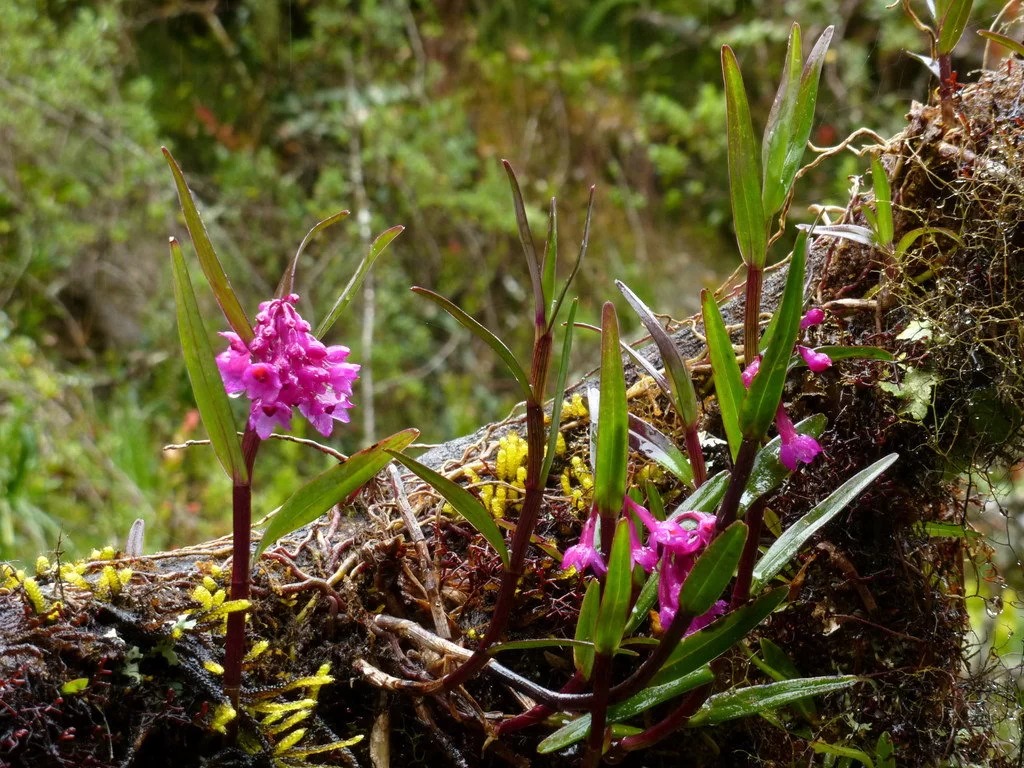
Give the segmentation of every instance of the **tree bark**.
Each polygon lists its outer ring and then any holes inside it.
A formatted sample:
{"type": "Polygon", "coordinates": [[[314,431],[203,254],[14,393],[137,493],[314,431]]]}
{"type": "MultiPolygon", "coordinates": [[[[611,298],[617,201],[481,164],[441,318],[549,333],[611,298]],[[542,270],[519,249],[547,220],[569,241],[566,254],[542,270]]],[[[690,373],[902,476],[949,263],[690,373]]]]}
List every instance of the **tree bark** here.
{"type": "MultiPolygon", "coordinates": [[[[1021,369],[1024,224],[1020,68],[1013,62],[957,94],[958,126],[944,129],[937,107],[913,105],[906,130],[879,148],[893,192],[897,239],[918,228],[929,228],[901,255],[837,238],[813,238],[808,264],[807,302],[827,308],[828,320],[813,332],[816,344],[873,345],[892,351],[899,363],[844,359],[822,375],[794,372],[785,398],[795,417],[823,412],[828,418],[823,457],[796,473],[767,502],[764,543],[868,463],[896,450],[901,460],[814,540],[791,576],[790,603],[762,629],[807,675],[853,673],[867,680],[842,696],[825,697],[810,722],[779,713],[788,730],[756,717],[661,744],[643,755],[643,765],[807,765],[814,740],[866,749],[888,732],[900,766],[936,765],[951,759],[996,766],[991,705],[962,671],[967,616],[964,607],[965,537],[930,536],[921,523],[964,523],[967,503],[949,473],[1021,459],[1021,369]]],[[[519,715],[530,705],[487,670],[461,690],[422,699],[403,689],[403,681],[437,679],[461,654],[446,639],[470,651],[485,629],[501,569],[498,557],[413,477],[385,472],[346,505],[270,549],[254,567],[248,645],[267,648],[247,665],[236,745],[221,733],[227,716],[218,663],[222,654],[228,539],[138,558],[103,557],[75,564],[40,564],[38,576],[6,572],[0,603],[0,766],[302,765],[558,765],[568,757],[536,755],[536,743],[551,730],[539,727],[489,741],[499,717],[519,715]],[[288,723],[289,716],[304,711],[303,723],[288,723]]],[[[577,412],[562,422],[568,450],[551,475],[537,547],[529,559],[509,637],[571,637],[581,594],[579,578],[563,576],[552,551],[574,544],[581,521],[570,491],[582,489],[569,457],[588,458],[587,417],[577,412]]],[[[434,448],[420,460],[460,480],[493,481],[497,439],[524,426],[512,418],[434,448]]],[[[526,678],[558,690],[572,677],[563,652],[509,651],[501,662],[526,678]]],[[[681,440],[681,427],[652,382],[628,365],[631,410],[681,440]]],[[[705,431],[722,435],[696,320],[682,324],[673,335],[703,386],[705,431]]],[[[742,655],[727,655],[718,684],[760,679],[742,655]]],[[[773,310],[786,275],[784,263],[766,274],[763,312],[773,310]]],[[[871,197],[854,192],[840,222],[863,225],[871,197]]],[[[684,490],[633,457],[632,472],[653,478],[670,501],[684,490]]],[[[742,326],[742,298],[736,290],[724,307],[727,323],[742,326]]],[[[727,468],[726,452],[709,446],[710,472],[727,468]]],[[[585,392],[587,378],[566,395],[585,392]]],[[[515,524],[514,499],[505,518],[515,524]]],[[[653,345],[642,353],[657,361],[653,345]]]]}

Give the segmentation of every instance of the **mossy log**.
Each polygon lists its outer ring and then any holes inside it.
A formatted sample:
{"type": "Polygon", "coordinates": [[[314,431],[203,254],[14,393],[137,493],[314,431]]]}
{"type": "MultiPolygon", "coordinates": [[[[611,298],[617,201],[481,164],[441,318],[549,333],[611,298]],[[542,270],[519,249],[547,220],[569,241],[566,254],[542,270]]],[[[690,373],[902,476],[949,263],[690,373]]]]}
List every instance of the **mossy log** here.
{"type": "MultiPolygon", "coordinates": [[[[812,721],[751,719],[671,740],[625,763],[648,766],[781,766],[810,764],[815,741],[867,748],[885,731],[895,744],[896,765],[1001,764],[992,744],[994,705],[964,673],[964,538],[927,536],[921,522],[963,523],[966,505],[954,471],[1020,460],[1024,297],[1024,162],[1024,91],[1020,67],[1012,63],[956,94],[956,124],[943,125],[938,107],[913,105],[905,130],[879,148],[893,193],[897,239],[918,227],[943,228],[957,235],[925,234],[899,259],[858,242],[819,236],[810,247],[807,301],[827,308],[828,320],[813,332],[817,344],[874,345],[892,351],[899,363],[845,359],[823,374],[794,373],[785,397],[795,415],[822,413],[828,418],[823,457],[793,475],[767,504],[783,528],[856,471],[894,450],[901,460],[812,542],[791,577],[791,600],[760,630],[788,653],[804,675],[852,673],[865,679],[850,692],[823,699],[812,721]]],[[[231,719],[220,685],[228,540],[137,558],[109,551],[80,564],[39,562],[36,575],[5,572],[0,604],[0,764],[13,766],[398,765],[559,765],[572,757],[536,754],[543,727],[492,740],[494,723],[530,704],[487,670],[455,693],[420,698],[403,691],[400,681],[434,679],[459,659],[446,640],[469,649],[485,626],[501,572],[500,559],[413,476],[382,472],[350,503],[276,545],[255,564],[243,706],[231,719]]],[[[530,557],[510,635],[517,638],[571,636],[581,595],[580,578],[561,573],[555,553],[574,542],[587,498],[587,417],[579,401],[562,418],[566,450],[553,471],[537,546],[530,557]]],[[[523,425],[513,418],[433,449],[422,460],[453,478],[498,488],[497,452],[523,425]]],[[[557,689],[569,677],[565,652],[505,652],[502,662],[523,676],[557,689]]],[[[630,408],[668,434],[679,433],[675,417],[653,383],[630,368],[630,408]]],[[[674,337],[704,382],[706,431],[720,434],[697,322],[680,324],[674,337]]],[[[738,654],[728,657],[719,684],[762,680],[761,673],[738,654]]],[[[656,481],[670,502],[684,491],[635,455],[630,472],[656,481]]],[[[872,197],[854,193],[839,222],[861,224],[872,197]]],[[[766,312],[780,294],[785,264],[770,272],[765,288],[766,312]]],[[[727,321],[741,325],[741,298],[726,303],[727,321]]],[[[507,489],[503,519],[514,525],[517,501],[507,489]]],[[[724,452],[709,450],[714,470],[726,467],[724,452]]]]}

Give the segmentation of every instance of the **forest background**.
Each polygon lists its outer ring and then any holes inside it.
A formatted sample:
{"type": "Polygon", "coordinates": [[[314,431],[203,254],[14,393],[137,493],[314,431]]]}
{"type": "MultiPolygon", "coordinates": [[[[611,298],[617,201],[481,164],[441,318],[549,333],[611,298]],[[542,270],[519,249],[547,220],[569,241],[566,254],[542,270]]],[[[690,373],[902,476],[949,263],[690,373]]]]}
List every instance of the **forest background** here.
{"type": "MultiPolygon", "coordinates": [[[[597,211],[589,258],[579,281],[582,321],[594,322],[617,277],[632,286],[652,307],[681,319],[695,311],[699,286],[714,287],[738,264],[730,228],[719,46],[726,41],[742,52],[755,122],[762,123],[771,105],[790,23],[799,19],[811,40],[829,23],[837,28],[824,70],[813,144],[832,145],[862,125],[887,135],[900,129],[911,98],[927,99],[930,73],[905,52],[927,50],[921,35],[899,10],[879,1],[779,2],[768,15],[761,3],[724,0],[506,2],[242,2],[13,0],[0,19],[0,440],[0,559],[30,560],[41,551],[77,553],[123,540],[134,518],[145,519],[147,551],[204,540],[229,530],[230,491],[205,448],[164,452],[162,445],[202,438],[175,333],[166,236],[187,240],[160,145],[169,146],[187,173],[222,258],[248,311],[267,296],[312,224],[346,207],[354,214],[315,241],[296,279],[306,316],[331,305],[375,234],[395,224],[405,224],[331,341],[349,345],[363,369],[352,423],[332,443],[346,453],[407,425],[422,429],[425,441],[442,441],[506,414],[516,400],[516,389],[478,342],[457,331],[451,318],[407,290],[416,283],[446,294],[522,351],[530,346],[516,224],[499,158],[511,159],[539,223],[548,197],[558,195],[563,239],[579,237],[589,185],[597,184],[597,211]]],[[[866,171],[866,162],[844,153],[800,180],[793,218],[809,220],[808,203],[845,203],[851,176],[866,171]]],[[[279,441],[256,501],[257,514],[271,510],[317,469],[317,456],[279,441]]],[[[964,74],[979,65],[982,45],[969,30],[955,60],[964,74]]],[[[576,367],[582,373],[596,362],[596,340],[578,345],[576,367]]],[[[976,2],[973,20],[984,26],[999,11],[1000,2],[976,2]]]]}

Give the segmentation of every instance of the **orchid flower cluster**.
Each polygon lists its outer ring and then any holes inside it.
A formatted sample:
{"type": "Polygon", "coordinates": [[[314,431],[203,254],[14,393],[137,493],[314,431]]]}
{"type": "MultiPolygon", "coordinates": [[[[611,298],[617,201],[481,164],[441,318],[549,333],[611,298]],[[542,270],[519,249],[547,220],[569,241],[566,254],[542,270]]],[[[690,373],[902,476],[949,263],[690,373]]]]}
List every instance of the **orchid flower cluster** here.
{"type": "MultiPolygon", "coordinates": [[[[716,520],[714,515],[696,511],[683,511],[666,520],[657,520],[651,512],[627,496],[624,502],[624,511],[629,517],[631,562],[651,574],[660,563],[658,587],[659,618],[663,627],[671,622],[678,610],[680,590],[696,559],[714,537],[716,520]],[[633,516],[641,521],[648,531],[647,542],[643,543],[636,529],[633,516]]],[[[588,568],[596,575],[603,576],[607,571],[607,566],[600,551],[595,537],[598,513],[595,505],[585,523],[579,543],[567,549],[561,563],[564,569],[573,568],[581,573],[588,568]]],[[[711,609],[691,623],[687,633],[693,632],[707,625],[725,611],[727,604],[719,600],[711,609]]]]}
{"type": "MultiPolygon", "coordinates": [[[[798,433],[784,406],[780,403],[774,420],[782,443],[780,453],[780,460],[785,467],[791,471],[795,471],[799,463],[810,463],[822,450],[820,445],[814,437],[798,433]]],[[[810,370],[816,373],[820,373],[832,365],[832,361],[828,355],[804,345],[797,344],[796,349],[810,370]]],[[[824,310],[816,307],[808,311],[802,318],[800,324],[801,331],[818,324],[824,320],[824,310]]],[[[757,356],[742,372],[742,382],[748,389],[760,368],[761,357],[757,356]]]]}
{"type": "Polygon", "coordinates": [[[299,297],[295,294],[260,303],[252,342],[247,346],[235,331],[222,332],[230,346],[215,359],[227,391],[232,397],[244,393],[251,401],[249,425],[262,440],[268,438],[276,424],[287,431],[291,428],[292,407],[296,407],[323,436],[330,436],[335,421],[349,422],[348,410],[352,408],[352,384],[357,379],[360,366],[345,362],[350,350],[342,345],[325,346],[310,333],[312,327],[298,313],[294,307],[299,297]]]}

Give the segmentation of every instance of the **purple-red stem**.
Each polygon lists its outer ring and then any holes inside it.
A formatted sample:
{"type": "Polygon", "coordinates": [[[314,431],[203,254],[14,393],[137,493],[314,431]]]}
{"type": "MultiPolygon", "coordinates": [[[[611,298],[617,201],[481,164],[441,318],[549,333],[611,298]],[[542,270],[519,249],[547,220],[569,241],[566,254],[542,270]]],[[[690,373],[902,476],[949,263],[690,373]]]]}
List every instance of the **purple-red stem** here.
{"type": "Polygon", "coordinates": [[[759,353],[760,319],[760,308],[763,278],[763,269],[748,264],[744,313],[744,363],[748,366],[755,360],[759,353]]]}
{"type": "Polygon", "coordinates": [[[702,446],[699,439],[697,425],[695,424],[686,430],[685,435],[685,445],[688,457],[690,461],[693,473],[695,489],[703,485],[707,478],[707,473],[702,446]]]}
{"type": "Polygon", "coordinates": [[[591,723],[586,745],[586,750],[581,763],[581,768],[597,768],[601,761],[604,746],[611,677],[611,665],[612,659],[610,654],[596,652],[594,658],[591,679],[593,694],[593,702],[590,708],[591,718],[591,723]]]}
{"type": "Polygon", "coordinates": [[[763,496],[753,503],[746,512],[745,520],[748,527],[746,540],[737,569],[737,576],[734,586],[730,607],[734,610],[749,599],[752,580],[752,572],[755,564],[763,521],[765,502],[763,496]]]}

